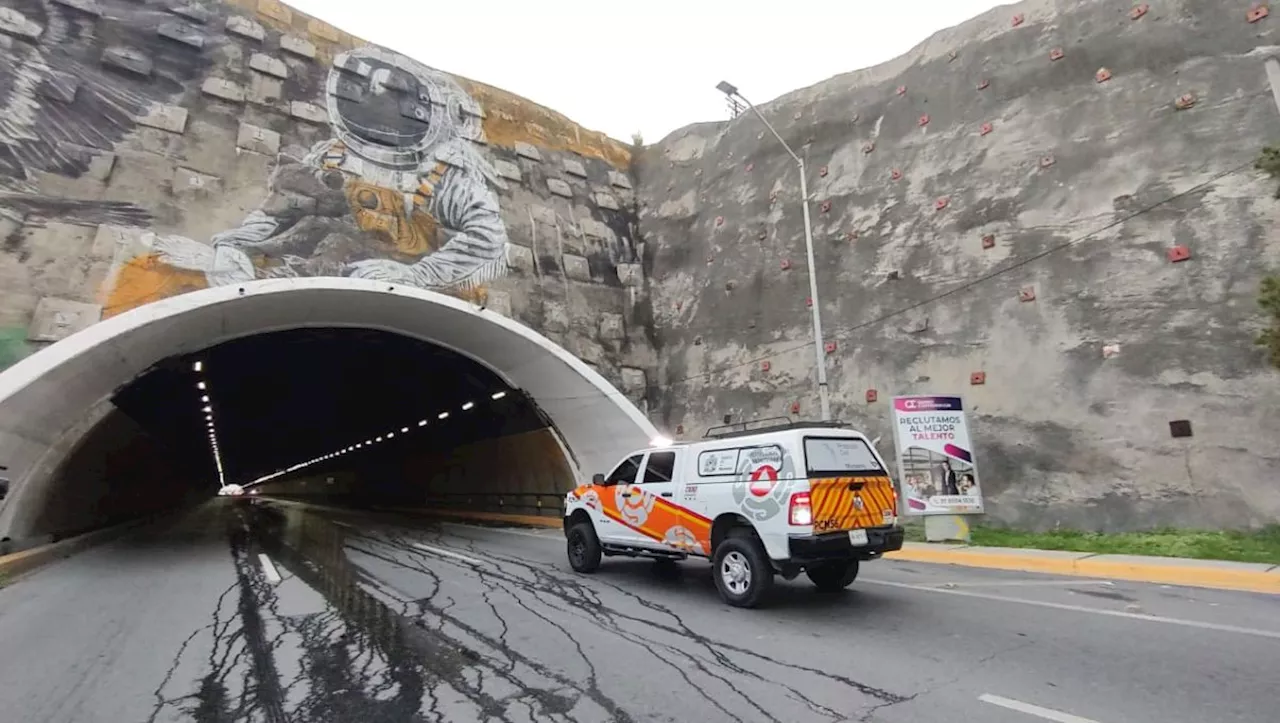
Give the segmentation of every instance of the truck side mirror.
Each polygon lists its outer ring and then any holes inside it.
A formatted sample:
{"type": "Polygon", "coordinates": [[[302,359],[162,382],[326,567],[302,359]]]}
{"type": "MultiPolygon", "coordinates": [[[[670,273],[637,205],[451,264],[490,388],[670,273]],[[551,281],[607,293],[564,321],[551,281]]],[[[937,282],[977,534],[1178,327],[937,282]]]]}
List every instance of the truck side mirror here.
{"type": "Polygon", "coordinates": [[[600,473],[595,473],[592,478],[592,484],[597,486],[601,486],[605,485],[605,476],[600,473]]]}

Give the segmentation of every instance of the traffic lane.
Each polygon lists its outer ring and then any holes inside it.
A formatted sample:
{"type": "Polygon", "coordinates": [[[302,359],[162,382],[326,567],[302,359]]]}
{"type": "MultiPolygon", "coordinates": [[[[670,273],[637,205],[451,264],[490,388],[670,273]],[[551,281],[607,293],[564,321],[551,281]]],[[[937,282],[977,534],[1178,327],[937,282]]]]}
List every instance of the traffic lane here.
{"type": "MultiPolygon", "coordinates": [[[[463,629],[501,635],[503,644],[485,648],[536,661],[572,677],[575,661],[584,667],[585,678],[638,720],[880,720],[881,714],[899,721],[936,721],[942,717],[971,716],[990,721],[1020,720],[1020,716],[1004,710],[990,710],[974,696],[925,696],[880,687],[868,678],[885,672],[872,655],[852,661],[850,640],[841,641],[836,654],[812,664],[814,639],[823,637],[822,631],[782,632],[758,619],[757,611],[740,611],[720,605],[710,584],[691,584],[690,571],[680,566],[670,575],[649,561],[622,560],[592,576],[577,576],[552,560],[529,562],[536,547],[485,546],[441,531],[370,525],[351,533],[352,556],[371,576],[396,587],[401,597],[432,596],[463,629]],[[723,611],[741,618],[727,630],[711,635],[703,631],[706,616],[718,616],[723,611]],[[633,591],[628,576],[640,575],[658,587],[633,591]],[[672,599],[693,595],[687,611],[673,612],[672,599]],[[481,598],[486,608],[454,603],[481,598]],[[406,570],[428,571],[425,580],[406,570]]],[[[892,680],[905,689],[911,680],[892,680]]],[[[839,604],[824,595],[824,604],[839,604]]]]}
{"type": "Polygon", "coordinates": [[[0,637],[8,654],[0,658],[0,707],[6,719],[58,723],[214,721],[228,723],[289,720],[302,723],[338,721],[521,720],[505,713],[503,702],[458,691],[451,683],[463,668],[457,658],[423,646],[421,636],[405,635],[406,618],[370,600],[356,582],[351,569],[297,525],[264,516],[228,500],[215,500],[193,513],[143,528],[123,539],[44,568],[0,590],[0,637]],[[305,561],[289,557],[285,535],[311,549],[305,561]]]}
{"type": "MultiPolygon", "coordinates": [[[[500,625],[502,630],[520,630],[528,648],[516,650],[563,670],[564,658],[556,651],[571,644],[592,670],[590,679],[608,682],[619,673],[625,678],[620,686],[604,685],[621,707],[679,720],[688,715],[714,720],[869,720],[892,707],[895,720],[937,721],[939,712],[955,715],[981,715],[983,720],[1003,721],[1009,712],[986,710],[975,696],[934,695],[918,698],[919,691],[900,693],[848,674],[849,669],[864,677],[892,672],[893,660],[879,661],[874,653],[852,664],[850,651],[862,642],[846,639],[815,665],[815,638],[829,637],[822,631],[788,632],[760,622],[754,612],[721,607],[708,581],[688,612],[673,613],[670,600],[691,593],[685,570],[678,568],[674,576],[654,572],[659,569],[647,561],[624,561],[611,568],[615,573],[635,572],[652,578],[662,589],[637,592],[609,583],[607,575],[579,576],[559,570],[559,562],[535,562],[535,577],[551,571],[554,585],[567,580],[594,594],[588,610],[573,610],[562,620],[549,618],[544,610],[530,626],[511,617],[507,595],[529,584],[516,578],[529,568],[528,560],[435,532],[401,528],[377,530],[366,527],[353,547],[362,547],[386,566],[361,561],[380,580],[395,579],[404,597],[436,594],[437,580],[466,599],[484,598],[489,614],[473,606],[466,628],[500,625]],[[717,616],[720,610],[743,617],[723,634],[709,637],[682,615],[717,616]],[[414,575],[404,575],[405,568],[427,568],[432,582],[413,591],[414,575]],[[674,660],[681,679],[667,680],[662,677],[674,660]],[[629,659],[633,644],[643,652],[638,660],[629,659]],[[604,658],[589,652],[606,650],[604,658]],[[894,707],[910,704],[906,712],[894,707]],[[553,633],[544,640],[537,633],[553,633]]],[[[838,604],[831,596],[810,597],[823,605],[838,604]]],[[[895,683],[911,684],[921,671],[915,671],[895,683]]],[[[441,596],[443,606],[452,610],[456,597],[441,596]]],[[[529,547],[517,550],[528,558],[529,547]]]]}
{"type": "Polygon", "coordinates": [[[347,544],[349,557],[389,596],[403,605],[415,604],[426,627],[477,653],[492,672],[520,670],[516,683],[545,690],[555,687],[579,691],[580,720],[600,720],[821,721],[856,719],[878,705],[900,701],[894,694],[824,670],[794,664],[734,642],[707,639],[659,603],[590,579],[586,579],[491,548],[471,554],[451,541],[409,529],[350,530],[347,544]]]}
{"type": "MultiPolygon", "coordinates": [[[[460,562],[468,566],[484,566],[484,564],[502,564],[502,554],[493,554],[492,550],[481,550],[474,539],[461,541],[461,545],[456,541],[451,541],[450,535],[440,535],[439,531],[434,532],[418,530],[414,528],[400,528],[396,533],[402,539],[387,539],[384,525],[382,540],[375,540],[375,544],[383,546],[384,550],[367,550],[363,553],[356,549],[356,554],[368,554],[384,563],[392,563],[392,567],[400,567],[391,571],[383,571],[380,576],[390,578],[404,575],[404,569],[410,569],[421,564],[421,560],[413,560],[412,564],[404,564],[403,560],[397,563],[396,556],[401,555],[410,558],[421,558],[424,552],[429,553],[429,557],[441,558],[456,563],[460,562]],[[468,548],[475,548],[470,551],[482,555],[484,559],[462,552],[468,548]],[[433,540],[435,544],[426,544],[416,540],[433,540]],[[426,545],[427,550],[422,550],[418,545],[426,545]]],[[[973,691],[969,691],[959,697],[951,696],[951,700],[940,701],[940,695],[920,695],[918,691],[910,700],[905,700],[900,703],[891,703],[890,705],[900,706],[907,709],[947,710],[954,714],[957,709],[965,709],[974,702],[969,698],[973,691]]],[[[505,535],[531,536],[540,537],[539,543],[548,544],[553,544],[556,551],[543,565],[551,568],[562,567],[562,562],[550,562],[550,560],[562,560],[562,542],[555,538],[527,531],[510,531],[501,533],[505,535]]],[[[444,578],[449,586],[462,587],[463,593],[468,598],[474,598],[475,590],[467,591],[465,585],[460,585],[460,580],[465,580],[466,576],[458,576],[455,570],[452,576],[447,570],[443,573],[431,568],[431,564],[426,564],[426,568],[430,572],[430,576],[434,578],[444,578]]],[[[679,584],[673,589],[664,591],[668,595],[664,599],[662,594],[654,595],[646,595],[652,606],[652,600],[662,600],[664,604],[689,592],[689,585],[679,584]]],[[[457,536],[460,531],[464,534],[473,537],[477,535],[483,537],[493,533],[489,531],[477,530],[469,530],[465,528],[451,527],[452,535],[457,536]]],[[[453,596],[443,595],[438,602],[446,607],[452,608],[456,601],[453,596]]],[[[633,568],[637,566],[650,566],[650,563],[640,562],[634,562],[634,560],[627,560],[621,564],[629,564],[633,568]]],[[[365,521],[366,532],[376,532],[377,524],[365,521]]],[[[932,713],[922,714],[922,720],[936,719],[936,715],[932,713]]],[[[529,558],[529,549],[525,544],[519,552],[529,558]]],[[[910,714],[903,710],[895,709],[895,715],[901,719],[901,715],[910,714]]],[[[1157,710],[1153,715],[1163,715],[1167,719],[1177,719],[1157,710]]],[[[1078,696],[1073,693],[1065,703],[1073,703],[1078,696]]],[[[1246,710],[1238,718],[1249,719],[1250,712],[1246,710]]],[[[1129,715],[1125,719],[1143,719],[1139,714],[1129,715]]],[[[919,677],[924,671],[916,668],[912,676],[919,677]]],[[[772,704],[766,695],[763,699],[765,708],[772,704]]],[[[504,614],[494,613],[494,619],[504,619],[504,614]]],[[[467,645],[482,645],[480,641],[471,640],[467,645]]],[[[411,585],[413,576],[409,575],[404,582],[411,585]]],[[[710,585],[705,585],[704,593],[710,595],[710,585]]],[[[481,590],[481,596],[486,596],[485,592],[489,588],[484,586],[481,590]]],[[[1042,681],[1038,678],[1033,678],[1031,682],[1035,685],[1042,681]]],[[[631,691],[625,691],[627,695],[622,695],[623,699],[628,700],[631,691]]],[[[983,718],[992,719],[992,714],[987,711],[983,718]]],[[[794,639],[795,635],[782,635],[783,639],[790,637],[794,639]]],[[[499,584],[508,584],[509,581],[498,580],[499,584]]],[[[463,604],[464,608],[475,610],[480,609],[473,606],[468,608],[463,604]]],[[[425,595],[436,595],[429,591],[424,591],[425,595]]],[[[937,689],[943,691],[948,686],[944,685],[937,689]]],[[[379,535],[361,534],[367,537],[374,537],[379,535]]],[[[978,694],[990,698],[992,694],[978,694]]],[[[964,660],[960,660],[961,665],[968,663],[964,660]]],[[[370,539],[366,539],[363,543],[369,543],[370,539]]],[[[526,627],[518,623],[516,627],[526,627]]],[[[783,645],[791,641],[783,640],[783,645]]],[[[895,694],[898,698],[905,696],[895,694]]],[[[486,624],[481,620],[478,624],[486,624]]],[[[993,658],[991,654],[985,658],[993,658]]],[[[1008,679],[1007,675],[1000,678],[1008,679]]],[[[733,609],[727,611],[733,614],[733,609]]],[[[937,592],[937,590],[928,590],[932,592],[937,592]]],[[[562,636],[559,640],[563,644],[562,636]]],[[[847,648],[843,651],[847,655],[847,648]]],[[[1267,663],[1263,663],[1264,670],[1267,663]]],[[[771,678],[772,682],[778,678],[771,678]]],[[[1219,717],[1225,719],[1224,714],[1219,717]]],[[[700,568],[705,570],[705,565],[700,568]]],[[[984,658],[979,658],[980,663],[984,658]]],[[[664,686],[659,686],[660,691],[664,686]]],[[[1145,621],[1144,624],[1152,624],[1145,621]]],[[[902,604],[896,606],[901,608],[902,604]]],[[[536,649],[542,646],[535,646],[536,649]]],[[[590,659],[590,655],[585,657],[590,659]]],[[[1054,685],[1050,681],[1050,686],[1054,685]]],[[[877,707],[872,705],[872,709],[877,707]]]]}
{"type": "MultiPolygon", "coordinates": [[[[1280,637],[1280,596],[1242,591],[1218,590],[966,567],[905,562],[887,559],[865,564],[857,585],[875,584],[979,598],[989,598],[1070,611],[1079,606],[1084,612],[1117,615],[1134,619],[1164,618],[1179,624],[1224,632],[1239,630],[1248,634],[1280,637]]],[[[477,540],[493,540],[494,534],[528,537],[542,540],[544,559],[552,561],[562,556],[563,534],[557,530],[531,530],[443,522],[440,527],[455,536],[477,540]]],[[[789,583],[778,579],[779,588],[810,588],[803,576],[789,583]]],[[[689,561],[688,565],[706,565],[705,561],[689,561]]]]}
{"type": "MultiPolygon", "coordinates": [[[[92,721],[173,721],[187,719],[184,713],[166,709],[164,688],[172,680],[200,681],[207,672],[199,659],[182,658],[180,650],[214,648],[230,634],[245,602],[240,593],[249,564],[238,565],[228,546],[229,536],[245,531],[244,523],[217,506],[210,506],[143,528],[129,536],[47,566],[0,589],[0,635],[6,654],[0,657],[0,709],[7,710],[6,719],[78,723],[92,721]]],[[[241,694],[238,684],[250,667],[240,658],[228,667],[225,687],[229,695],[241,694]]]]}
{"type": "Polygon", "coordinates": [[[989,595],[1059,606],[1080,606],[1095,610],[1170,618],[1213,626],[1224,626],[1280,635],[1280,595],[1092,578],[1033,574],[1011,571],[883,560],[871,568],[875,581],[953,591],[961,595],[989,595]]]}
{"type": "MultiPolygon", "coordinates": [[[[1274,720],[1271,673],[1280,661],[1275,637],[1191,627],[1180,623],[1111,614],[1108,599],[1090,596],[1086,605],[1043,606],[1021,596],[1025,588],[1052,590],[1051,585],[1021,585],[1016,596],[971,597],[951,591],[909,587],[893,579],[877,580],[877,571],[893,573],[915,568],[975,582],[1013,581],[1008,575],[987,575],[990,571],[880,562],[866,566],[866,579],[844,596],[819,596],[805,582],[782,583],[765,610],[739,611],[718,604],[704,562],[682,564],[683,575],[675,584],[654,578],[652,563],[612,559],[591,579],[672,610],[704,639],[742,641],[744,617],[749,616],[752,646],[784,661],[800,647],[806,665],[828,671],[848,670],[862,683],[923,705],[942,694],[955,706],[988,693],[1031,702],[1099,720],[1274,720]],[[849,661],[851,649],[859,652],[859,661],[849,661]]],[[[563,541],[552,534],[525,531],[507,532],[445,524],[435,533],[421,533],[447,547],[451,536],[461,539],[452,544],[478,558],[522,557],[571,575],[563,561],[563,541]]],[[[1272,603],[1247,593],[1223,593],[1243,605],[1272,603]]],[[[1047,576],[1027,575],[1022,582],[1049,582],[1047,576]]]]}

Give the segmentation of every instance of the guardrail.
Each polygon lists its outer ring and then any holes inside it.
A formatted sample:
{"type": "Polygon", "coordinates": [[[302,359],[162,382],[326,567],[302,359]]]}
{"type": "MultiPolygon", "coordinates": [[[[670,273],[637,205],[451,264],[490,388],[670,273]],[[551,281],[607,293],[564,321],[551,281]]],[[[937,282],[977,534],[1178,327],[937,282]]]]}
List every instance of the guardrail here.
{"type": "Polygon", "coordinates": [[[564,512],[564,492],[553,493],[533,492],[516,492],[514,493],[449,493],[428,495],[424,501],[425,506],[452,509],[539,515],[551,517],[562,517],[564,512]]]}

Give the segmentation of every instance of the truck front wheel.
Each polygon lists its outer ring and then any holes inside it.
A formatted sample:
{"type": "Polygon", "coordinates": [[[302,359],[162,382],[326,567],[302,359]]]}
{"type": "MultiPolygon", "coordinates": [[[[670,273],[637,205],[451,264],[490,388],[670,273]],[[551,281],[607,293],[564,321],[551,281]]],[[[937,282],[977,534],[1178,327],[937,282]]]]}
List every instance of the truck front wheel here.
{"type": "Polygon", "coordinates": [[[591,523],[584,521],[572,525],[566,535],[568,556],[571,567],[578,573],[591,573],[598,569],[601,563],[602,551],[600,543],[591,523]]]}
{"type": "Polygon", "coordinates": [[[846,588],[853,583],[859,573],[859,560],[849,560],[847,561],[829,561],[806,568],[806,573],[809,578],[820,591],[827,592],[837,592],[846,588]]]}

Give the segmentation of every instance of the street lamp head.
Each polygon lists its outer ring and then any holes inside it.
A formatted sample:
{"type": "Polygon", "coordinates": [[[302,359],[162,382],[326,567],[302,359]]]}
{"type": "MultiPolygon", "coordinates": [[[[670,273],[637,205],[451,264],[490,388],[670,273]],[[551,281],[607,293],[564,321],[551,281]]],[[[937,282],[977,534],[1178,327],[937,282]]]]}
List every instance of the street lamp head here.
{"type": "Polygon", "coordinates": [[[738,89],[727,81],[722,81],[716,85],[717,89],[726,95],[731,97],[738,94],[738,89]]]}

